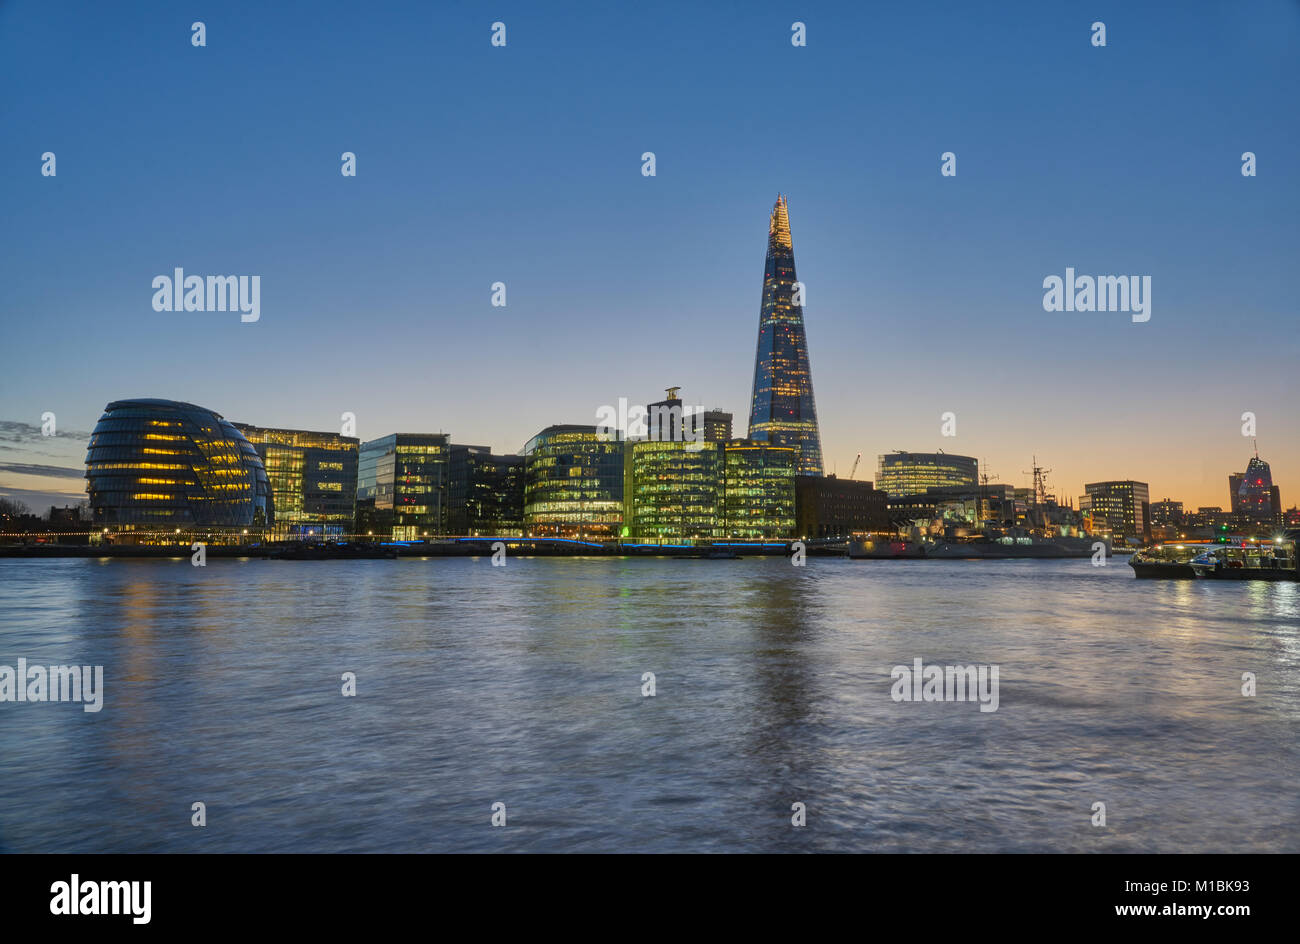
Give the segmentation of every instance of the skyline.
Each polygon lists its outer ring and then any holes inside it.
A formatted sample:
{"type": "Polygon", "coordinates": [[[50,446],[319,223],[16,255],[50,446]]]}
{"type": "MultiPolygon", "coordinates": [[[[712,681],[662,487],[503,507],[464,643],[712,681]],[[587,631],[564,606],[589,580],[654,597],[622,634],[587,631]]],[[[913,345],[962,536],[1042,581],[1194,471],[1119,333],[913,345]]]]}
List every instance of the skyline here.
{"type": "MultiPolygon", "coordinates": [[[[8,147],[0,156],[5,327],[10,358],[0,382],[0,421],[36,426],[52,410],[62,431],[90,430],[108,401],[153,396],[199,403],[235,422],[332,431],[352,411],[362,440],[398,431],[436,432],[510,453],[551,423],[592,423],[601,404],[650,401],[673,384],[688,402],[745,416],[763,211],[778,190],[794,201],[826,472],[846,476],[856,454],[942,450],[978,457],[1003,484],[1023,485],[1036,454],[1061,499],[1076,501],[1085,482],[1129,478],[1150,483],[1152,498],[1227,507],[1227,481],[1255,452],[1239,416],[1256,413],[1259,445],[1290,508],[1300,488],[1293,289],[1300,189],[1287,164],[1300,144],[1290,105],[1299,90],[1294,6],[1260,4],[1247,20],[1210,15],[1163,23],[1158,11],[1012,8],[995,20],[955,6],[932,20],[832,5],[796,14],[808,24],[808,47],[790,47],[788,9],[770,4],[734,15],[673,6],[612,21],[597,5],[580,5],[561,23],[526,8],[371,11],[340,32],[341,4],[314,8],[319,32],[285,12],[236,7],[207,17],[208,47],[190,47],[188,20],[157,5],[114,11],[0,6],[0,77],[24,95],[3,102],[8,147]],[[180,266],[188,272],[261,276],[261,319],[252,325],[219,313],[154,312],[150,279],[180,266]],[[1067,270],[1152,276],[1152,321],[1134,325],[1124,313],[1044,312],[1042,279],[1067,270]],[[1088,22],[1107,22],[1108,47],[1089,46],[1088,22]],[[488,44],[494,18],[510,26],[505,49],[488,44]],[[1239,154],[1258,154],[1259,177],[1242,178],[1239,154]],[[358,176],[339,176],[342,151],[357,153],[358,176]],[[58,153],[58,176],[41,178],[39,156],[58,153]],[[939,175],[943,152],[957,153],[957,177],[939,175]],[[507,307],[489,305],[494,281],[508,285],[507,307]],[[943,412],[956,412],[957,437],[939,435],[943,412]],[[640,155],[656,152],[658,176],[642,177],[640,155]],[[1228,393],[1206,398],[1198,388],[1222,381],[1228,393]],[[792,131],[772,135],[775,113],[792,131]]],[[[25,439],[9,424],[0,457],[0,493],[52,483],[80,490],[85,441],[25,439]],[[15,475],[23,462],[76,470],[75,479],[15,475]]]]}

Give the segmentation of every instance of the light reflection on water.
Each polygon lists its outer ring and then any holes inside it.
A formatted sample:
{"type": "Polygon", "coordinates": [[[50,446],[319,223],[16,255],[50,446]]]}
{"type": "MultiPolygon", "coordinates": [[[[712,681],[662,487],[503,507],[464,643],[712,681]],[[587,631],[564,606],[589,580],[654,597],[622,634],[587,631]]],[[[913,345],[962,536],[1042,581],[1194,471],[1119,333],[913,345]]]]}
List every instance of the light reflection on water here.
{"type": "Polygon", "coordinates": [[[189,561],[0,561],[0,664],[104,664],[105,710],[90,715],[71,705],[0,704],[0,847],[8,851],[694,851],[1299,851],[1300,585],[1136,580],[1122,563],[1095,569],[1089,561],[880,562],[810,559],[804,569],[780,560],[723,561],[511,559],[506,568],[463,559],[341,562],[189,561]],[[889,669],[919,657],[929,664],[999,664],[1000,710],[982,714],[974,704],[893,703],[889,669]],[[507,803],[509,827],[489,827],[490,805],[507,803]],[[340,697],[342,672],[357,672],[359,697],[340,697]],[[188,825],[194,800],[208,804],[207,828],[188,825]],[[790,804],[807,803],[808,827],[790,827],[790,804]],[[1256,673],[1260,694],[1242,698],[1241,674],[1256,673]],[[1091,827],[1091,805],[1106,802],[1108,827],[1091,827]],[[641,674],[656,673],[657,697],[640,697],[641,674]]]}

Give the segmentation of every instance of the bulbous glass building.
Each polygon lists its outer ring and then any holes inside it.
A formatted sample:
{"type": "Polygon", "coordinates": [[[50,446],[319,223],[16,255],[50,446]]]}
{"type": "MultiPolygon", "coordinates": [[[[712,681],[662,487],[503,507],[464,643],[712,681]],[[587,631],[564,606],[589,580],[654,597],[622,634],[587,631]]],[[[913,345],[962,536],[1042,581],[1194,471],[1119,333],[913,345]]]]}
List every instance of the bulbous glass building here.
{"type": "Polygon", "coordinates": [[[144,531],[155,530],[244,529],[269,530],[274,522],[274,505],[268,476],[254,446],[230,423],[213,411],[188,403],[157,399],[134,399],[109,402],[90,438],[86,461],[89,501],[96,525],[114,530],[144,531]]]}

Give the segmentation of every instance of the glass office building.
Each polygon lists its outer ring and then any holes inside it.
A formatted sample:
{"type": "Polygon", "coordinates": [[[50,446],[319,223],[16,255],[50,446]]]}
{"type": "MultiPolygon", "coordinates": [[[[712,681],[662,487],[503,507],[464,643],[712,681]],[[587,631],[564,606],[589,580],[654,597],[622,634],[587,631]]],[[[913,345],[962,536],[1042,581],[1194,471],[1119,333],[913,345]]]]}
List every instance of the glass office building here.
{"type": "Polygon", "coordinates": [[[361,444],[358,457],[357,498],[357,531],[361,535],[398,540],[419,540],[448,533],[447,483],[450,447],[448,434],[394,434],[361,444]]]}
{"type": "Polygon", "coordinates": [[[787,540],[794,537],[796,521],[795,478],[799,452],[794,448],[747,440],[733,440],[723,446],[723,510],[721,528],[726,537],[740,539],[774,539],[787,540]]]}
{"type": "Polygon", "coordinates": [[[524,504],[524,457],[519,455],[493,455],[489,447],[452,444],[450,448],[448,495],[449,517],[449,533],[456,535],[479,536],[521,536],[523,532],[524,504]]]}
{"type": "Polygon", "coordinates": [[[978,485],[978,462],[975,458],[943,453],[913,453],[902,451],[879,456],[875,487],[891,498],[925,493],[927,489],[965,486],[973,488],[978,485]]]}
{"type": "Polygon", "coordinates": [[[244,530],[259,534],[271,530],[275,519],[271,487],[265,468],[254,446],[230,423],[215,412],[192,404],[160,399],[133,399],[109,402],[90,437],[86,460],[89,501],[95,526],[113,532],[237,531],[241,537],[244,530]]]}
{"type": "Polygon", "coordinates": [[[527,443],[522,451],[525,458],[524,529],[528,536],[601,539],[619,537],[623,524],[624,472],[624,443],[618,433],[611,435],[598,432],[596,426],[558,425],[543,429],[527,443]]]}
{"type": "Polygon", "coordinates": [[[628,471],[625,500],[625,520],[628,538],[646,543],[688,543],[721,537],[720,519],[722,492],[721,466],[723,445],[715,442],[640,441],[627,444],[628,471]]]}
{"type": "Polygon", "coordinates": [[[271,484],[275,509],[275,536],[294,538],[342,537],[353,530],[356,494],[359,440],[331,433],[260,427],[243,424],[233,424],[253,444],[261,458],[271,484]]]}
{"type": "Polygon", "coordinates": [[[795,292],[796,276],[787,206],[783,196],[779,196],[770,218],[748,435],[750,439],[794,448],[798,451],[797,474],[822,476],[823,463],[801,298],[795,292]]]}

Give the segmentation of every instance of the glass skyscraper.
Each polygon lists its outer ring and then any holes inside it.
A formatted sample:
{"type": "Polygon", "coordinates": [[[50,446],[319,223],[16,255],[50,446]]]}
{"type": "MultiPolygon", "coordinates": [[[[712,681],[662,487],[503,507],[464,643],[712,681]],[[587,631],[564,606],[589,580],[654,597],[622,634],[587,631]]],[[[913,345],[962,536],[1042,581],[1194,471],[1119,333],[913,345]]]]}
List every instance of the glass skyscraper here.
{"type": "Polygon", "coordinates": [[[797,452],[797,475],[823,475],[823,463],[808,351],[802,312],[802,293],[798,292],[787,205],[784,196],[778,196],[770,221],[748,435],[748,439],[794,448],[797,452]]]}

